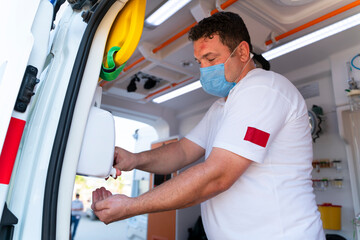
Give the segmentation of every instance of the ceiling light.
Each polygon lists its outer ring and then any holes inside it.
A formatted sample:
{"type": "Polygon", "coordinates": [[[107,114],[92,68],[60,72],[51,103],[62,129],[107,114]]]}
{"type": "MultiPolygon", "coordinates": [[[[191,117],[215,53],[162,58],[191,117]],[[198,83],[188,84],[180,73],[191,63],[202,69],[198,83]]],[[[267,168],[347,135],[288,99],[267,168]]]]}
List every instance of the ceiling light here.
{"type": "Polygon", "coordinates": [[[314,0],[272,0],[276,3],[283,6],[300,6],[305,5],[309,3],[314,2],[314,0]]]}
{"type": "Polygon", "coordinates": [[[179,96],[197,89],[201,87],[201,85],[200,80],[199,80],[192,83],[180,88],[163,95],[152,100],[156,103],[161,103],[171,99],[179,96]]]}
{"type": "Polygon", "coordinates": [[[169,0],[165,3],[158,9],[145,20],[145,26],[150,27],[155,27],[159,25],[165,21],[184,6],[192,0],[169,0]]]}
{"type": "Polygon", "coordinates": [[[323,28],[314,32],[299,38],[283,45],[270,50],[262,54],[265,59],[269,61],[270,60],[303,47],[338,33],[358,25],[360,24],[360,13],[359,13],[323,28]]]}

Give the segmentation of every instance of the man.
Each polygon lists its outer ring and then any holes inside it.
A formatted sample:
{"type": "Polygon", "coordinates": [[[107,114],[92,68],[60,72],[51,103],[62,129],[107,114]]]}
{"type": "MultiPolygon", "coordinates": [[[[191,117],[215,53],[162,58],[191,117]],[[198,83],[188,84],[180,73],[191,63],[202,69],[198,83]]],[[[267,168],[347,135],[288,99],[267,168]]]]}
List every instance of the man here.
{"type": "Polygon", "coordinates": [[[106,223],[141,214],[183,208],[201,203],[202,217],[208,239],[281,240],[321,240],[325,239],[313,192],[311,179],[312,145],[305,101],[295,87],[285,77],[270,71],[256,69],[251,57],[252,48],[249,34],[243,21],[236,13],[221,12],[201,21],[189,31],[189,39],[193,41],[195,58],[200,63],[201,81],[204,90],[211,94],[222,97],[214,103],[199,124],[184,138],[179,141],[151,151],[135,154],[116,147],[114,166],[118,169],[127,171],[135,168],[159,174],[171,173],[195,161],[205,154],[205,161],[192,167],[152,190],[136,198],[131,198],[121,195],[113,195],[103,187],[93,192],[93,208],[97,216],[106,223]]]}
{"type": "Polygon", "coordinates": [[[79,200],[80,195],[78,192],[76,195],[76,199],[72,201],[71,212],[71,223],[70,230],[73,225],[73,230],[71,236],[73,237],[70,239],[74,239],[78,225],[79,222],[82,215],[83,207],[83,205],[82,201],[79,200]]]}

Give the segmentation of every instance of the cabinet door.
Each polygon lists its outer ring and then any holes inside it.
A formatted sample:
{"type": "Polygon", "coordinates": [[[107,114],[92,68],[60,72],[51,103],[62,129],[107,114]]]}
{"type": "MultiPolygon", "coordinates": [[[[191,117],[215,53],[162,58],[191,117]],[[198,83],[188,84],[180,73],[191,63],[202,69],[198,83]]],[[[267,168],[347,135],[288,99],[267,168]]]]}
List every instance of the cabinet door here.
{"type": "MultiPolygon", "coordinates": [[[[148,221],[147,240],[174,240],[176,232],[176,210],[167,211],[163,212],[148,214],[148,221]]],[[[175,171],[174,173],[167,175],[151,174],[150,179],[150,189],[155,187],[177,175],[175,171]]],[[[152,149],[154,149],[170,143],[178,141],[178,138],[170,138],[169,140],[153,143],[151,146],[152,149]]]]}

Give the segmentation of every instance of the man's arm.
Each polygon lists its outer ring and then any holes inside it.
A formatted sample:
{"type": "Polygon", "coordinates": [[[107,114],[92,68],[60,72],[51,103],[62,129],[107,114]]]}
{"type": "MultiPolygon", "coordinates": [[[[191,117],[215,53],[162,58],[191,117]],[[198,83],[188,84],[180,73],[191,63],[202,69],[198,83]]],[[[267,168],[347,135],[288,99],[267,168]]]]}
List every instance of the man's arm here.
{"type": "Polygon", "coordinates": [[[217,195],[231,187],[234,182],[238,179],[249,166],[252,161],[226,150],[218,148],[214,148],[209,157],[205,162],[193,166],[177,176],[146,193],[136,198],[130,198],[123,195],[113,195],[108,191],[103,188],[96,190],[93,194],[93,203],[92,208],[101,221],[107,224],[111,222],[146,213],[151,213],[188,207],[197,204],[217,195]]]}
{"type": "Polygon", "coordinates": [[[198,145],[187,139],[183,138],[177,142],[174,142],[155,149],[139,153],[134,154],[120,148],[115,148],[115,162],[114,167],[120,170],[130,171],[135,168],[141,170],[153,173],[162,174],[168,174],[178,170],[194,162],[204,155],[205,150],[198,145]]]}

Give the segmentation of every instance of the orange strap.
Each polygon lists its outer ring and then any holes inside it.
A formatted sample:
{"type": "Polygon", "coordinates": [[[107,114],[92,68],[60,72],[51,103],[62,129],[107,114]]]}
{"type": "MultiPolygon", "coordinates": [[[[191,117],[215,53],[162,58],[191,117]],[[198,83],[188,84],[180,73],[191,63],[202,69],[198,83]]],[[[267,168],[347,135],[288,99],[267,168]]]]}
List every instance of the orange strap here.
{"type": "MultiPolygon", "coordinates": [[[[340,8],[322,16],[305,24],[298,27],[280,35],[276,37],[275,38],[276,41],[278,41],[289,36],[314,25],[330,18],[346,11],[350,9],[360,5],[360,0],[357,0],[353,2],[340,8]]],[[[271,40],[269,40],[264,43],[267,45],[269,45],[274,42],[271,40]]]]}

